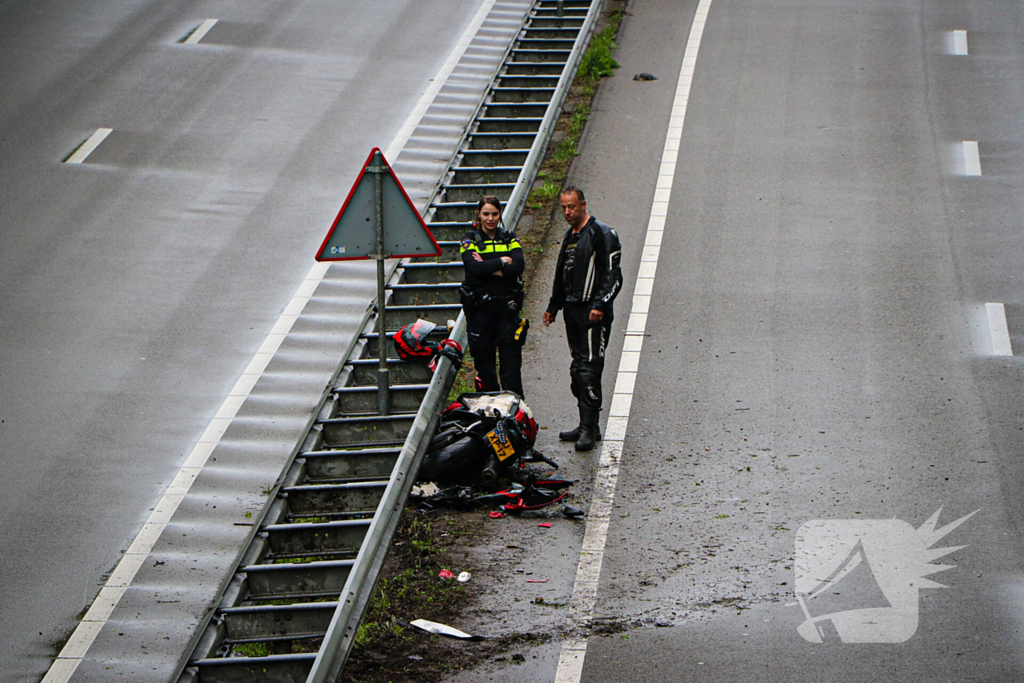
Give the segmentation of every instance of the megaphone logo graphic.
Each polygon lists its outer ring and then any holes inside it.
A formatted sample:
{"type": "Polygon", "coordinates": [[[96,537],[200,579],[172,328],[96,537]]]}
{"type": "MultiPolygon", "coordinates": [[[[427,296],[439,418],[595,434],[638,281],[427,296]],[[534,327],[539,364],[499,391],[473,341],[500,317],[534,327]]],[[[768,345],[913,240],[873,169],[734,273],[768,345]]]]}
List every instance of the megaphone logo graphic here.
{"type": "Polygon", "coordinates": [[[917,530],[903,520],[813,520],[802,525],[796,534],[795,591],[805,617],[797,631],[806,640],[817,644],[836,637],[843,643],[897,643],[907,641],[917,631],[919,589],[946,587],[924,577],[950,569],[954,566],[930,564],[934,560],[967,546],[936,548],[930,547],[978,512],[974,512],[935,530],[941,508],[917,530]]]}

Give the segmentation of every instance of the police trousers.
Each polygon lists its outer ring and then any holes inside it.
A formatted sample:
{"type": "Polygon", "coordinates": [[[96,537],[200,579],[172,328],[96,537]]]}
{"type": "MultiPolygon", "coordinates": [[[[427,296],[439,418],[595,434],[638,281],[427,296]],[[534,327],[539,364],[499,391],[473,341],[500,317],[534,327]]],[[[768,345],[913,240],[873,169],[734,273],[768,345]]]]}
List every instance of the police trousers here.
{"type": "Polygon", "coordinates": [[[485,391],[507,390],[524,397],[521,374],[522,360],[522,345],[513,338],[520,319],[518,311],[510,309],[507,305],[498,305],[492,304],[475,307],[471,312],[466,310],[469,349],[474,361],[476,371],[485,391]],[[500,384],[497,366],[500,360],[500,384]]]}
{"type": "Polygon", "coordinates": [[[565,305],[563,312],[567,339],[570,348],[572,359],[570,367],[571,390],[581,406],[600,408],[602,404],[602,393],[601,384],[606,346],[609,338],[613,317],[612,311],[606,312],[601,322],[593,323],[589,320],[591,306],[587,303],[570,303],[565,305]]]}

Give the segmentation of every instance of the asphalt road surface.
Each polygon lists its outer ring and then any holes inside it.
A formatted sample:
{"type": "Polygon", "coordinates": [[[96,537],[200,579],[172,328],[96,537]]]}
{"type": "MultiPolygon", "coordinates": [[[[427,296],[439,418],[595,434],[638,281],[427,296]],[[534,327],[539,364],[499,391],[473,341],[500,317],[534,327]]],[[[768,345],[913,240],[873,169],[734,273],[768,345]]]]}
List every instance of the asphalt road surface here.
{"type": "Polygon", "coordinates": [[[387,146],[481,4],[464,0],[413,2],[158,2],[151,0],[26,2],[0,1],[0,428],[0,667],[5,681],[37,681],[131,540],[302,281],[358,167],[372,145],[387,146]],[[61,163],[101,127],[113,129],[81,165],[61,163]],[[183,42],[209,18],[219,19],[197,43],[183,42]]]}
{"type": "MultiPolygon", "coordinates": [[[[750,3],[712,0],[697,59],[629,415],[594,615],[605,628],[589,638],[581,680],[1006,681],[1024,679],[1021,517],[1021,365],[1005,347],[1024,349],[1022,296],[1022,8],[1006,0],[965,6],[934,2],[750,3]],[[979,511],[945,536],[925,533],[941,507],[936,529],[979,511]],[[956,567],[928,575],[927,561],[956,567]]],[[[300,282],[371,134],[388,142],[461,33],[464,3],[27,3],[0,3],[0,455],[4,464],[0,505],[0,661],[6,680],[38,680],[77,612],[87,605],[300,282]],[[60,163],[101,126],[114,130],[81,166],[60,163]],[[220,20],[196,46],[178,42],[211,16],[220,20]]],[[[621,229],[626,279],[605,377],[606,396],[612,395],[679,71],[697,1],[633,0],[620,37],[620,70],[600,91],[572,179],[586,188],[592,214],[621,229]],[[641,70],[658,81],[631,81],[641,70]]],[[[564,340],[551,328],[533,336],[524,375],[547,442],[572,415],[564,340]]],[[[570,595],[581,530],[556,526],[534,568],[568,569],[544,588],[570,595]]],[[[557,642],[524,667],[478,669],[471,679],[553,680],[557,642]]],[[[598,453],[569,466],[594,471],[598,453]]],[[[550,609],[550,624],[563,622],[566,609],[550,609]]]]}
{"type": "MultiPolygon", "coordinates": [[[[1005,347],[1023,353],[1024,65],[1020,48],[1024,14],[1016,1],[966,5],[933,2],[779,3],[712,0],[703,26],[632,399],[589,641],[581,674],[561,681],[1024,681],[1022,541],[1022,365],[1005,347]]],[[[607,398],[613,392],[678,79],[697,1],[634,0],[620,32],[617,75],[602,83],[571,179],[586,189],[590,212],[621,231],[627,287],[619,298],[604,384],[607,398]],[[639,71],[655,74],[658,81],[632,81],[639,71]]],[[[500,582],[468,626],[490,636],[541,625],[555,634],[556,645],[539,645],[523,665],[492,664],[454,680],[553,680],[569,608],[547,609],[534,601],[567,605],[583,533],[564,520],[548,531],[510,527],[490,554],[518,559],[473,574],[500,582]],[[524,584],[524,571],[551,580],[542,586],[524,584]]],[[[554,326],[534,336],[525,369],[527,397],[545,426],[541,441],[593,501],[597,452],[582,462],[556,441],[556,430],[575,423],[563,334],[554,326]]],[[[547,295],[542,284],[533,290],[537,318],[547,295]]],[[[550,277],[553,247],[537,278],[550,277]]]]}
{"type": "MultiPolygon", "coordinates": [[[[1011,337],[1022,350],[1022,112],[1021,7],[1007,1],[966,8],[931,2],[741,3],[714,1],[703,33],[636,385],[596,615],[642,621],[654,627],[591,640],[582,680],[1022,681],[1021,468],[1021,362],[993,355],[985,303],[1004,303],[1011,337]],[[891,533],[900,519],[916,530],[941,508],[938,527],[980,510],[943,540],[891,533]],[[810,592],[843,564],[859,539],[865,561],[800,607],[793,591],[810,592]],[[966,546],[934,561],[954,568],[927,577],[949,588],[918,588],[930,547],[966,546]],[[823,626],[824,643],[807,642],[798,630],[805,617],[844,613],[823,626]],[[979,143],[981,176],[968,176],[964,140],[979,143]],[[950,54],[956,30],[967,31],[968,54],[950,54]],[[846,612],[876,607],[900,612],[901,627],[885,621],[894,614],[846,612]],[[800,562],[813,570],[797,585],[800,562]],[[844,630],[844,617],[865,628],[844,630]]],[[[649,208],[653,169],[635,161],[657,155],[666,125],[620,98],[634,83],[623,78],[601,96],[605,111],[587,144],[597,163],[582,164],[580,180],[600,192],[611,224],[643,227],[623,206],[630,195],[649,208]],[[614,192],[603,190],[630,176],[643,180],[614,192]]],[[[694,4],[637,3],[623,33],[623,51],[659,36],[673,50],[642,49],[665,77],[658,93],[671,93],[694,4]]]]}

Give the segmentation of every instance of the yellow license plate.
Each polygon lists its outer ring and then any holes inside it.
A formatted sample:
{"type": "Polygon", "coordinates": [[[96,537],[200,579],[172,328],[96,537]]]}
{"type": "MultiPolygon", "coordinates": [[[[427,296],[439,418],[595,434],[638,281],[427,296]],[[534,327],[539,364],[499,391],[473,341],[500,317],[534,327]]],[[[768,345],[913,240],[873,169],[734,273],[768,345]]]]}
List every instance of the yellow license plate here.
{"type": "Polygon", "coordinates": [[[503,442],[496,432],[493,430],[487,433],[487,437],[495,453],[500,461],[503,461],[514,454],[514,449],[507,439],[503,442]]]}

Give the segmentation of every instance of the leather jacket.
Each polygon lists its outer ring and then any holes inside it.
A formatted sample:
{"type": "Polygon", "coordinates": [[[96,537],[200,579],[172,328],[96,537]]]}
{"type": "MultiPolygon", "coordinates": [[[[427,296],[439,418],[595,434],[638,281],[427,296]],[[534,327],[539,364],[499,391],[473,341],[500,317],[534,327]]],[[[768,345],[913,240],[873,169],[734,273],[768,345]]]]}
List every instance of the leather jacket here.
{"type": "Polygon", "coordinates": [[[557,263],[552,292],[547,311],[554,315],[568,303],[587,303],[592,308],[607,314],[612,312],[613,302],[622,287],[622,277],[620,268],[621,246],[615,230],[592,217],[581,230],[576,244],[571,286],[567,287],[563,281],[566,239],[571,235],[572,227],[565,233],[557,263]]]}

